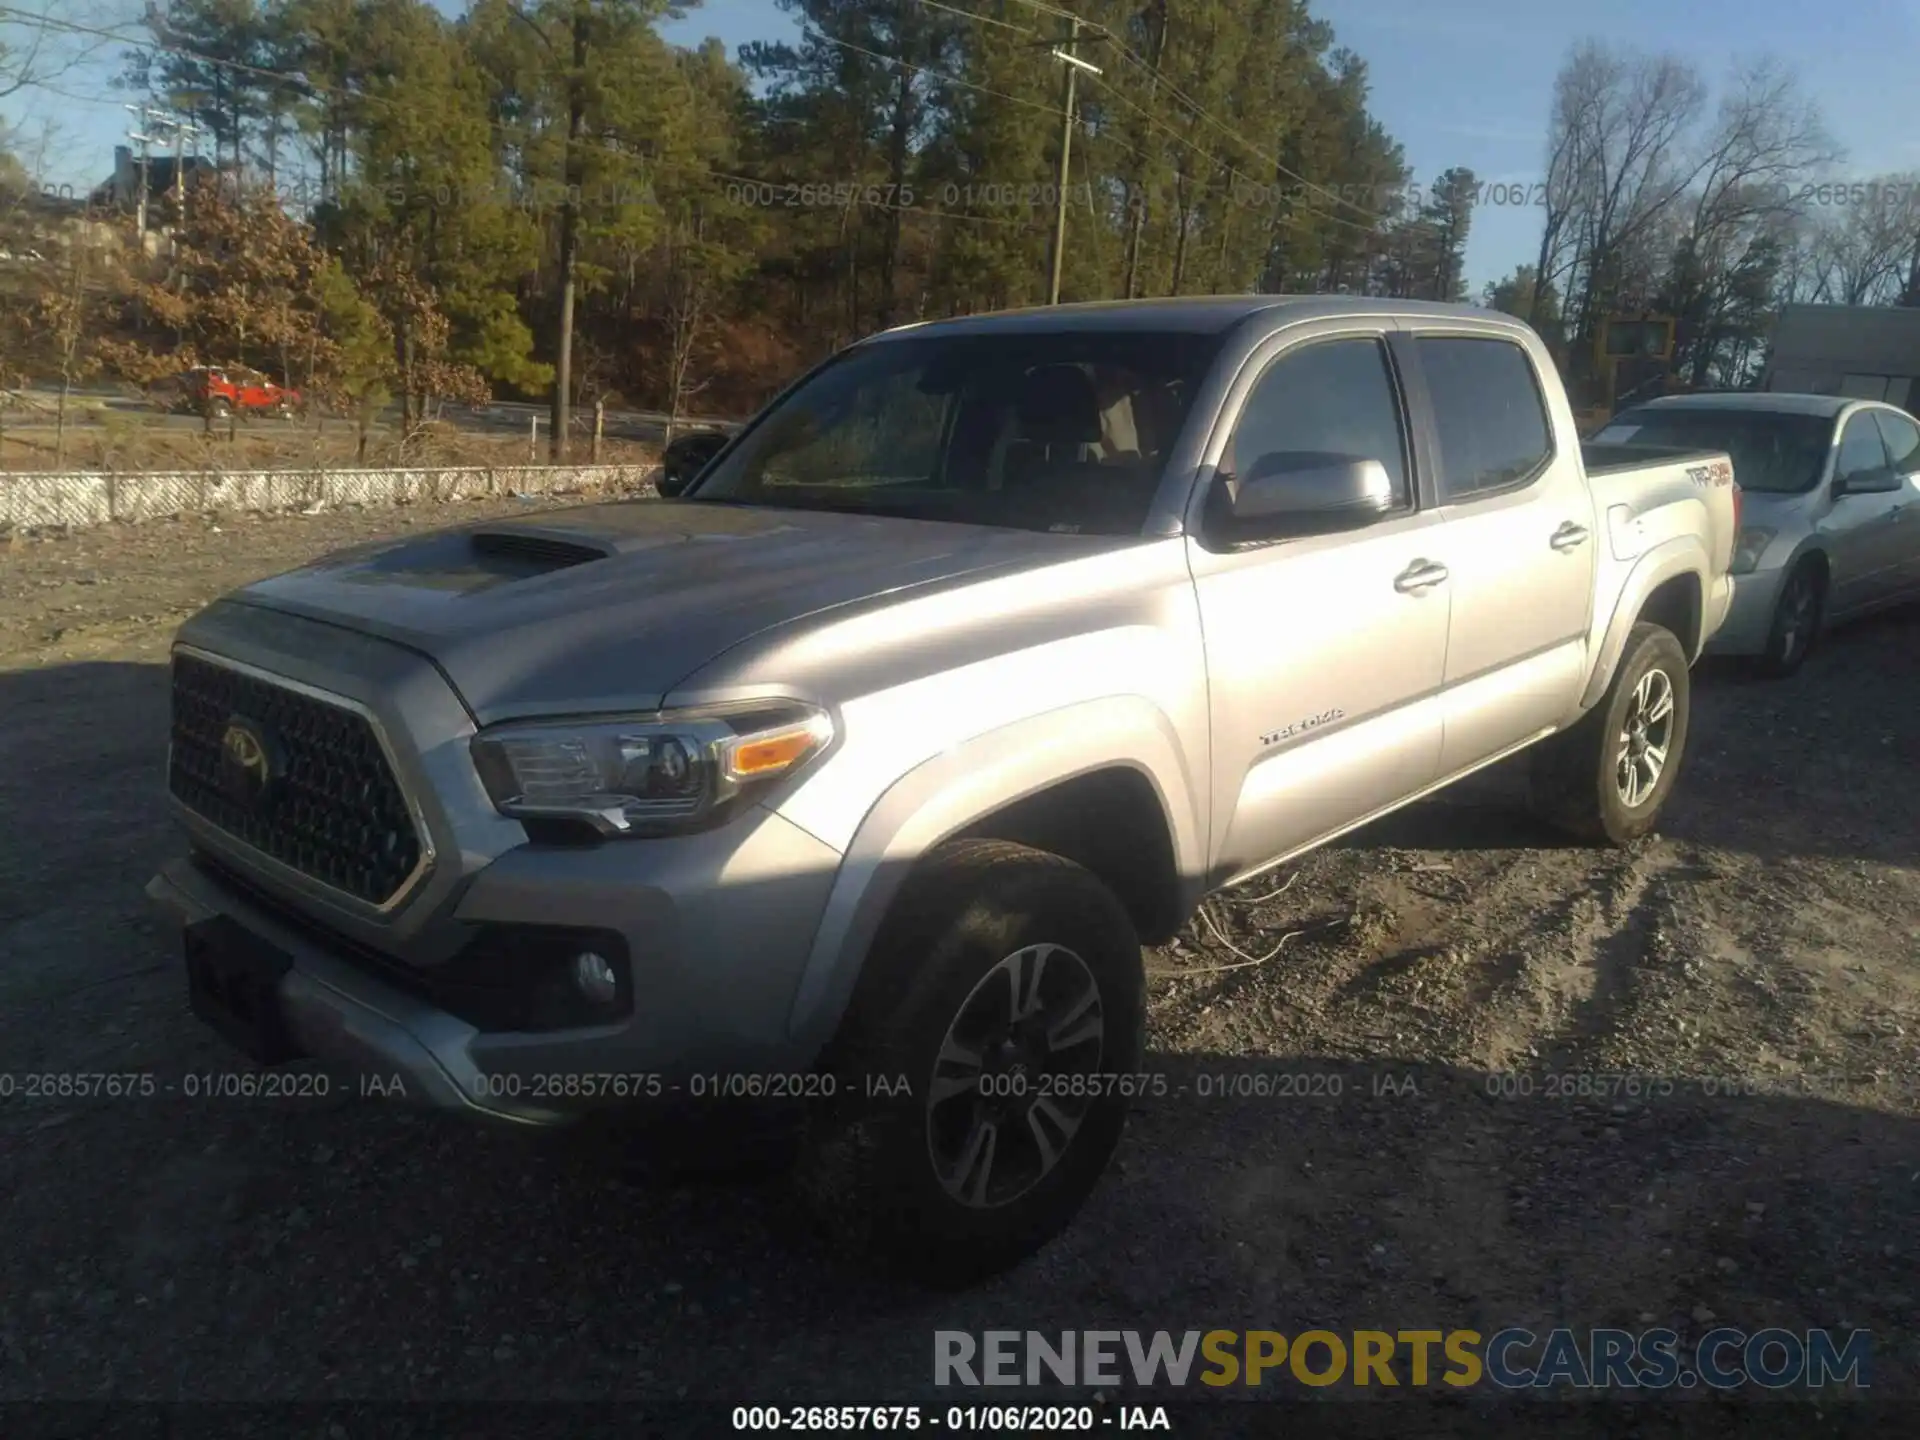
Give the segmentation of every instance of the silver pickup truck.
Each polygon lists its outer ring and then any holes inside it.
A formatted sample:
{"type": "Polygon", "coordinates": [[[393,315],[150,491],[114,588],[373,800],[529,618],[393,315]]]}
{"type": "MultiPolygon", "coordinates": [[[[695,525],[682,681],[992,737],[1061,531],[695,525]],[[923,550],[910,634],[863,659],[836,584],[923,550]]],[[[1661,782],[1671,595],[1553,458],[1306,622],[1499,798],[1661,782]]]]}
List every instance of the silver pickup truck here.
{"type": "Polygon", "coordinates": [[[513,1121],[560,1122],[606,1105],[790,1101],[801,1115],[800,1188],[846,1236],[932,1282],[962,1282],[1017,1262],[1067,1223],[1110,1162],[1130,1104],[1165,1090],[1144,1057],[1142,947],[1174,936],[1202,900],[1530,745],[1543,812],[1590,840],[1625,844],[1650,831],[1676,780],[1688,732],[1690,666],[1726,613],[1739,498],[1725,455],[1583,451],[1548,352],[1522,324],[1468,308],[1363,299],[1256,297],[1069,306],[908,326],[856,344],[803,377],[715,454],[680,498],[623,501],[376,542],[241,589],[189,620],[173,652],[169,787],[191,848],[149,887],[181,921],[194,1011],[263,1065],[308,1057],[400,1079],[409,1097],[513,1121]]]}

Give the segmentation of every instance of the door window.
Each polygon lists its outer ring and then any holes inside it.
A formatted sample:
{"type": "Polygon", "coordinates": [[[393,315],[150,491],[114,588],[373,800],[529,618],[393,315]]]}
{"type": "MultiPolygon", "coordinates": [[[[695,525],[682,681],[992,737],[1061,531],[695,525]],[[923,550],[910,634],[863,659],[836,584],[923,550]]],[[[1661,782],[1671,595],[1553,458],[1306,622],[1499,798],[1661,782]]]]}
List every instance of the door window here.
{"type": "Polygon", "coordinates": [[[1219,468],[1222,473],[1248,474],[1263,456],[1277,452],[1322,452],[1378,461],[1388,472],[1399,507],[1411,508],[1412,498],[1401,411],[1384,344],[1371,337],[1316,342],[1284,353],[1269,365],[1248,397],[1219,468]]]}
{"type": "Polygon", "coordinates": [[[1531,361],[1521,346],[1502,339],[1428,336],[1415,339],[1438,430],[1442,490],[1449,501],[1469,500],[1528,482],[1544,470],[1554,451],[1552,427],[1531,361]]]}
{"type": "Polygon", "coordinates": [[[1882,436],[1893,471],[1896,475],[1905,476],[1920,470],[1920,426],[1910,419],[1892,411],[1875,411],[1875,419],[1882,436]]]}
{"type": "Polygon", "coordinates": [[[1863,490],[1879,489],[1887,464],[1887,452],[1871,413],[1861,412],[1848,421],[1842,436],[1835,472],[1836,479],[1846,481],[1850,486],[1857,485],[1863,490]]]}

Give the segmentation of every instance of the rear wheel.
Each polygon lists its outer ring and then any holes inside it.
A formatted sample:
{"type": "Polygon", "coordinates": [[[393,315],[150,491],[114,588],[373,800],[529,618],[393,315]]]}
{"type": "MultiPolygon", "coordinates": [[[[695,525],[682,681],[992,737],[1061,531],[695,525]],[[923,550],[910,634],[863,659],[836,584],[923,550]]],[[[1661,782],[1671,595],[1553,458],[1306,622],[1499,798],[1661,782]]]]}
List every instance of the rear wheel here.
{"type": "Polygon", "coordinates": [[[1765,648],[1755,662],[1755,668],[1760,674],[1772,678],[1784,678],[1796,672],[1808,657],[1818,636],[1824,616],[1825,588],[1824,573],[1815,561],[1801,561],[1787,577],[1776,605],[1765,648]]]}
{"type": "Polygon", "coordinates": [[[927,1284],[960,1286],[1002,1271],[1036,1251],[1070,1222],[1103,1174],[1121,1136],[1132,1088],[1118,1078],[1138,1075],[1143,1047],[1144,983],[1138,938],[1123,906],[1093,874],[1066,859],[1005,842],[964,841],[936,850],[907,884],[878,940],[828,1061],[837,1100],[810,1120],[798,1176],[811,1207],[841,1241],[927,1284]]]}
{"type": "Polygon", "coordinates": [[[1690,716],[1690,673],[1686,653],[1677,638],[1663,627],[1644,622],[1634,625],[1606,695],[1577,725],[1535,748],[1532,774],[1534,805],[1542,817],[1579,838],[1623,846],[1652,832],[1679,774],[1690,716]]]}
{"type": "Polygon", "coordinates": [[[215,396],[207,402],[206,409],[209,416],[216,420],[222,420],[230,417],[233,412],[230,402],[224,397],[215,396]]]}

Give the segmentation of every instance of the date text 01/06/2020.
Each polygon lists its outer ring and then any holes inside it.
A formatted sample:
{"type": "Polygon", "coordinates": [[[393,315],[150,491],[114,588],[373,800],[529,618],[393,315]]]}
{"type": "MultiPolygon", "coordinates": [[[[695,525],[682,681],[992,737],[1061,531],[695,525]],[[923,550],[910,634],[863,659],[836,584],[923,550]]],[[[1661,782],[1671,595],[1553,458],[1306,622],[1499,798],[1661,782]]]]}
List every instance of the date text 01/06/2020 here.
{"type": "MultiPolygon", "coordinates": [[[[303,1071],[188,1071],[169,1079],[146,1071],[0,1073],[0,1101],[36,1101],[111,1100],[174,1097],[189,1100],[281,1100],[324,1099],[335,1093],[336,1076],[324,1070],[303,1071]]],[[[368,1072],[354,1077],[360,1097],[406,1097],[403,1076],[368,1072]]]]}
{"type": "Polygon", "coordinates": [[[475,1099],[576,1100],[646,1100],[673,1097],[698,1101],[733,1100],[830,1100],[841,1094],[862,1094],[870,1099],[912,1096],[912,1083],[906,1075],[870,1074],[848,1083],[829,1071],[780,1073],[738,1072],[698,1072],[674,1077],[657,1073],[563,1072],[532,1074],[481,1072],[468,1083],[475,1099]]]}
{"type": "Polygon", "coordinates": [[[927,1411],[916,1405],[852,1405],[756,1406],[734,1406],[731,1425],[735,1431],[814,1432],[946,1430],[956,1432],[1090,1432],[1100,1429],[1171,1431],[1172,1426],[1164,1406],[1124,1405],[1112,1409],[1087,1405],[970,1405],[927,1411]]]}
{"type": "Polygon", "coordinates": [[[1400,204],[1417,210],[1428,204],[1454,200],[1474,206],[1507,207],[1546,206],[1549,187],[1543,182],[1476,181],[1453,190],[1412,181],[1401,183],[1318,183],[1295,181],[1263,183],[1236,177],[1230,191],[1236,204],[1255,208],[1284,205],[1318,208],[1337,204],[1384,211],[1400,204]]]}

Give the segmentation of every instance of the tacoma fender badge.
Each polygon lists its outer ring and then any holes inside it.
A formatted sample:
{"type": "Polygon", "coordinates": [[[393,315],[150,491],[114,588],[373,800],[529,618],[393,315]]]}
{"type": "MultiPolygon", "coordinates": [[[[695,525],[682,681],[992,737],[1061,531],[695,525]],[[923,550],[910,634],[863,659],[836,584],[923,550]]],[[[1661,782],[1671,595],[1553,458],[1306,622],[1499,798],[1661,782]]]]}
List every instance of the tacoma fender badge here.
{"type": "Polygon", "coordinates": [[[1344,709],[1334,708],[1263,734],[1260,738],[1262,745],[1269,746],[1306,733],[1344,717],[1344,709]]]}

